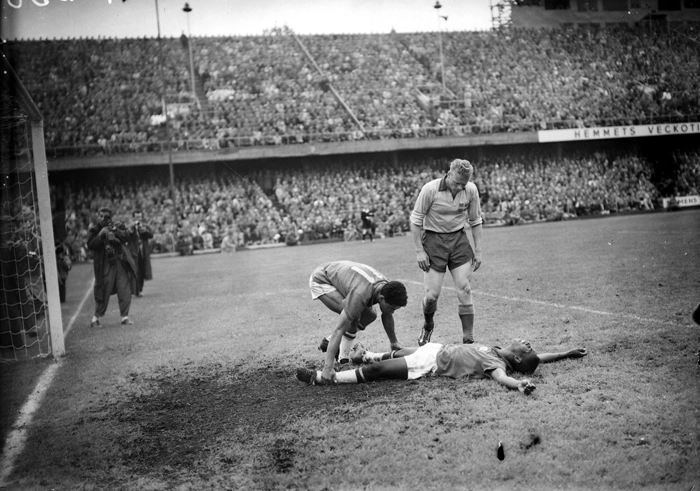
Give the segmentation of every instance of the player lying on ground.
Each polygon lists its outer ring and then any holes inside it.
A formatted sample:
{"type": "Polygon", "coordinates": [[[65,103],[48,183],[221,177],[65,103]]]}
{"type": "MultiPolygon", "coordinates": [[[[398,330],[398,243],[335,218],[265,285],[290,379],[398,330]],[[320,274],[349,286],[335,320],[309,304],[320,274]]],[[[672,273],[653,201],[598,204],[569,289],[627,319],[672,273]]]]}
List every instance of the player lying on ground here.
{"type": "MultiPolygon", "coordinates": [[[[425,375],[447,376],[453,378],[468,377],[478,379],[489,377],[510,389],[517,389],[527,395],[535,389],[535,385],[528,379],[519,380],[509,376],[507,372],[533,373],[540,362],[547,363],[569,358],[580,358],[587,355],[586,348],[576,348],[563,352],[536,354],[528,341],[516,339],[507,348],[493,347],[476,344],[445,345],[437,343],[428,343],[423,346],[407,348],[384,353],[375,353],[365,350],[360,343],[354,346],[351,355],[353,363],[370,365],[352,370],[343,371],[335,373],[335,383],[361,383],[384,379],[417,379],[425,375]]],[[[322,383],[321,372],[306,368],[298,368],[296,376],[298,380],[313,385],[322,383]]]]}

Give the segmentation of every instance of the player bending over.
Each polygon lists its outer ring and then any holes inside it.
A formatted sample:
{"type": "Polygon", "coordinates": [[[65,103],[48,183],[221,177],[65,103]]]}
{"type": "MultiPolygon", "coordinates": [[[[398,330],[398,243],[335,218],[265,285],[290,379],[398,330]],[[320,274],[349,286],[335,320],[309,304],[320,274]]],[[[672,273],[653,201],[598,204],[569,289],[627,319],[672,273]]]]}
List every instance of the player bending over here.
{"type": "MultiPolygon", "coordinates": [[[[360,343],[354,346],[351,355],[352,361],[357,364],[370,364],[354,370],[343,371],[335,373],[335,383],[361,383],[384,379],[399,379],[404,380],[417,379],[425,375],[433,375],[460,378],[468,377],[480,379],[489,377],[510,389],[517,389],[527,395],[535,389],[535,385],[528,379],[519,380],[509,376],[507,372],[533,373],[540,362],[547,363],[569,358],[580,358],[587,355],[586,348],[576,348],[564,352],[536,354],[528,341],[516,339],[506,348],[492,347],[476,344],[445,345],[437,343],[428,343],[420,347],[411,347],[384,353],[375,353],[365,350],[360,343]]],[[[298,368],[296,376],[298,380],[311,385],[322,384],[321,372],[305,368],[298,368]]]]}
{"type": "Polygon", "coordinates": [[[349,355],[359,331],[363,330],[378,317],[373,305],[378,304],[381,312],[381,320],[390,343],[390,350],[397,350],[401,348],[395,336],[393,312],[407,305],[407,295],[405,286],[397,281],[390,281],[381,273],[370,266],[352,261],[341,260],[322,264],[312,272],[309,281],[312,299],[319,299],[328,309],[340,315],[337,324],[331,335],[325,338],[319,347],[325,354],[325,364],[322,374],[325,381],[331,384],[334,379],[334,361],[337,355],[340,364],[349,363],[349,355]]]}

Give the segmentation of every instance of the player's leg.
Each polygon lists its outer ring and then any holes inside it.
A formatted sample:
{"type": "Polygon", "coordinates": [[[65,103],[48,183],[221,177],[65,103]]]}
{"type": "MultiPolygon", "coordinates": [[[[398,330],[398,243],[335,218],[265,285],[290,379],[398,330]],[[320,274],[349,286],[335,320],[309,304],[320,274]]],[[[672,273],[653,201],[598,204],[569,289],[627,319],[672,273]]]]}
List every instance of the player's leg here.
{"type": "Polygon", "coordinates": [[[426,272],[424,272],[424,296],[422,300],[422,307],[424,319],[424,324],[422,328],[418,343],[421,346],[429,342],[434,326],[434,315],[437,309],[437,305],[445,274],[445,272],[441,272],[431,268],[426,272]]]}
{"type": "Polygon", "coordinates": [[[458,307],[458,311],[463,333],[463,343],[474,343],[474,308],[472,296],[471,285],[469,279],[471,271],[471,262],[470,262],[450,271],[456,288],[459,303],[458,307]]]}
{"type": "Polygon", "coordinates": [[[472,264],[474,256],[473,250],[465,232],[461,232],[454,237],[454,241],[451,245],[451,251],[448,264],[457,292],[459,302],[458,313],[462,327],[463,335],[463,343],[474,343],[474,308],[470,280],[470,276],[472,272],[472,264]]]}
{"type": "Polygon", "coordinates": [[[418,342],[419,347],[429,342],[434,326],[434,315],[436,311],[438,299],[440,294],[445,273],[447,269],[447,261],[449,257],[449,243],[446,244],[444,234],[440,234],[429,232],[424,232],[422,239],[424,250],[428,256],[430,267],[428,271],[424,273],[424,296],[422,300],[422,307],[424,318],[424,322],[418,342]]]}
{"type": "MultiPolygon", "coordinates": [[[[360,327],[360,322],[363,320],[368,323],[376,319],[376,313],[371,309],[366,309],[371,311],[371,313],[363,313],[362,318],[354,321],[346,332],[342,336],[338,352],[336,356],[339,362],[344,363],[349,362],[349,353],[356,341],[357,332],[360,327]]],[[[344,298],[336,289],[317,297],[328,309],[338,314],[343,311],[343,302],[344,298]]],[[[323,339],[319,348],[324,353],[330,339],[330,334],[323,339]]],[[[364,324],[361,329],[364,329],[364,324]]]]}
{"type": "Polygon", "coordinates": [[[117,294],[122,325],[133,325],[133,322],[128,318],[129,314],[132,296],[131,283],[131,278],[125,267],[118,261],[116,266],[118,270],[116,276],[116,282],[117,294]]]}
{"type": "Polygon", "coordinates": [[[351,360],[356,364],[373,363],[396,358],[402,358],[412,354],[419,348],[417,347],[401,348],[401,349],[388,352],[374,352],[364,349],[360,343],[354,346],[351,352],[351,360]]]}
{"type": "Polygon", "coordinates": [[[336,377],[338,383],[359,383],[385,379],[399,379],[404,380],[417,379],[436,370],[437,366],[437,355],[443,345],[436,343],[429,343],[421,347],[406,348],[386,354],[391,357],[353,371],[339,372],[336,377]]]}
{"type": "Polygon", "coordinates": [[[91,327],[101,327],[99,319],[104,316],[108,307],[111,292],[114,287],[114,284],[116,280],[116,272],[115,268],[111,268],[107,275],[103,275],[102,278],[96,278],[95,283],[95,310],[91,322],[91,327]],[[98,281],[101,281],[101,289],[98,286],[98,281]],[[101,290],[101,296],[97,291],[101,290]]]}

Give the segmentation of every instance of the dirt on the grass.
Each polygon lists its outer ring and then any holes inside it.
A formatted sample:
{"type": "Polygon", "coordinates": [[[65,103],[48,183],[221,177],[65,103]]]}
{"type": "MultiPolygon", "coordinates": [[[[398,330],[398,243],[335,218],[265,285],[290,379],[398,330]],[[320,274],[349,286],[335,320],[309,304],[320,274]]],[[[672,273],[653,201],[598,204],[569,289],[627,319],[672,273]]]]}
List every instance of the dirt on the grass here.
{"type": "MultiPolygon", "coordinates": [[[[308,387],[294,378],[294,369],[290,367],[280,368],[279,361],[271,361],[268,365],[253,369],[239,365],[184,365],[180,367],[162,367],[150,374],[132,374],[127,381],[103,399],[91,413],[91,418],[110,425],[116,444],[120,445],[121,466],[130,470],[133,475],[167,477],[166,469],[176,469],[180,472],[197,472],[210,453],[216,453],[225,463],[236,464],[236,457],[226,457],[225,452],[217,443],[217,438],[228,435],[244,435],[248,441],[238,441],[244,446],[268,445],[263,450],[276,473],[291,471],[297,446],[304,443],[288,435],[295,421],[319,413],[344,412],[342,407],[359,402],[357,391],[349,387],[308,387]]],[[[403,384],[373,384],[372,397],[401,390],[403,384]]],[[[247,477],[256,481],[254,465],[247,477]]]]}

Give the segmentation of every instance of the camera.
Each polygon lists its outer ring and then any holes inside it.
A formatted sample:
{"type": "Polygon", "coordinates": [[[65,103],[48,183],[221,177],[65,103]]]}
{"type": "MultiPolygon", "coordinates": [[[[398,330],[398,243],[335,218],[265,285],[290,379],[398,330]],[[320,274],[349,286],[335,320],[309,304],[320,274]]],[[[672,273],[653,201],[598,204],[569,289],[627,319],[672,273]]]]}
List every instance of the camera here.
{"type": "Polygon", "coordinates": [[[108,244],[105,248],[105,251],[107,256],[108,262],[112,265],[116,264],[116,253],[114,249],[111,245],[108,244]]]}

